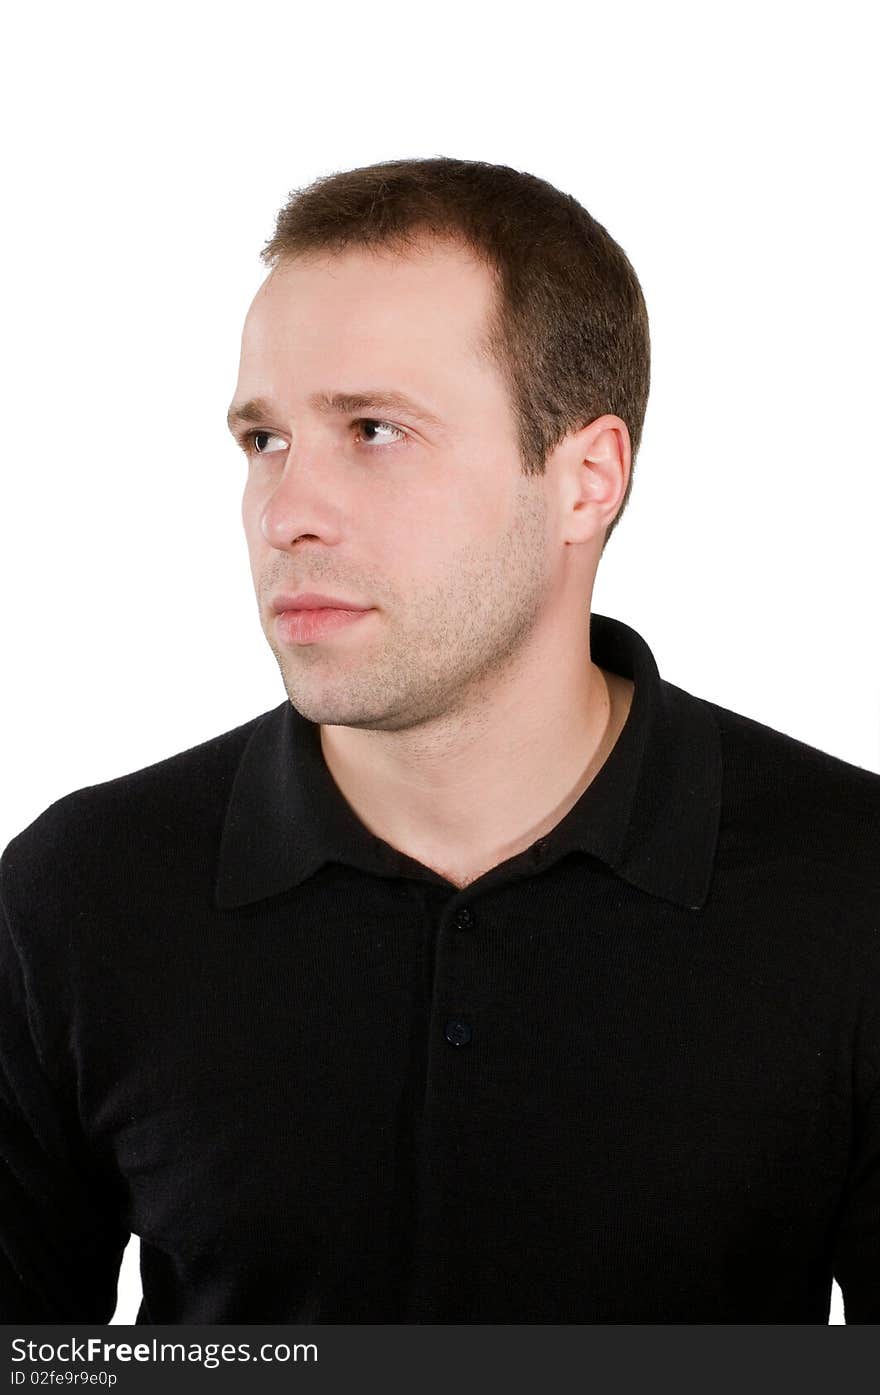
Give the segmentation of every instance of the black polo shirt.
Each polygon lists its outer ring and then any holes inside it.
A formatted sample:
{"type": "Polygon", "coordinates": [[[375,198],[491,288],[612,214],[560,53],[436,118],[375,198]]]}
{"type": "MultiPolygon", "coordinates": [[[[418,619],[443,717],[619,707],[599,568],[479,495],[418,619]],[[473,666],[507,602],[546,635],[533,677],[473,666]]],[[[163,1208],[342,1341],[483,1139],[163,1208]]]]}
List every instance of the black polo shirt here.
{"type": "Polygon", "coordinates": [[[244,725],[145,769],[61,797],[9,843],[0,861],[2,1006],[0,1021],[0,1319],[107,1322],[114,1311],[119,1260],[130,1232],[140,1236],[144,1295],[138,1322],[513,1323],[827,1323],[832,1275],[843,1289],[847,1322],[880,1322],[880,777],[662,681],[647,643],[624,623],[592,614],[592,658],[635,683],[630,715],[604,766],[554,832],[461,889],[368,832],[341,795],[322,758],[318,730],[286,701],[244,725]]]}

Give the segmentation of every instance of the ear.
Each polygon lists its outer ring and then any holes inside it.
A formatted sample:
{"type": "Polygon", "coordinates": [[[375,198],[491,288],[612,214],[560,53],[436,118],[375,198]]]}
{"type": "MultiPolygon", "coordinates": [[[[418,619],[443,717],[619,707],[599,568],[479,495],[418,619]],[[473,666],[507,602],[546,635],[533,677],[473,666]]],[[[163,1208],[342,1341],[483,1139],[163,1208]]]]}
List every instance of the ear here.
{"type": "Polygon", "coordinates": [[[619,510],[625,494],[631,468],[631,443],[627,426],[619,416],[607,414],[593,420],[564,438],[555,450],[561,493],[563,541],[581,544],[595,537],[602,538],[619,510]]]}

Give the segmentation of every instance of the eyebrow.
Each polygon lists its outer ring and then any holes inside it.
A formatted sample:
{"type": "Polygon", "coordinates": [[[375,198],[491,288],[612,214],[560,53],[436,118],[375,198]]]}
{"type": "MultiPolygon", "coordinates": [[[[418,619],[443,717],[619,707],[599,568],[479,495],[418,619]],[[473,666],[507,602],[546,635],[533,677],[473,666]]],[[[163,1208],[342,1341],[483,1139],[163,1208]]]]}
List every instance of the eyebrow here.
{"type": "MultiPolygon", "coordinates": [[[[370,389],[352,392],[316,392],[307,400],[314,409],[327,415],[344,414],[371,409],[401,411],[424,424],[442,430],[443,424],[437,416],[425,407],[398,391],[390,389],[370,389]]],[[[257,424],[270,421],[275,414],[269,402],[262,398],[253,398],[230,406],[227,416],[228,429],[234,434],[237,426],[243,423],[257,424]]]]}

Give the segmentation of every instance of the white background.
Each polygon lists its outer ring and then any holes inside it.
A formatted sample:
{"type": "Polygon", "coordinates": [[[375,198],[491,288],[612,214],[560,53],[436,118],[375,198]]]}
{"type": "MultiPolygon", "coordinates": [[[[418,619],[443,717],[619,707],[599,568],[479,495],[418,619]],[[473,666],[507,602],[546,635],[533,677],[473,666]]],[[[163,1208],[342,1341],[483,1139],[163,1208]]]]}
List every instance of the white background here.
{"type": "MultiPolygon", "coordinates": [[[[29,5],[12,20],[0,103],[6,140],[3,293],[4,454],[2,528],[4,686],[2,844],[63,793],[137,769],[227,730],[285,699],[279,673],[259,627],[239,515],[244,463],[225,431],[244,312],[265,271],[257,257],[290,190],[326,172],[389,158],[447,155],[515,165],[572,192],[626,249],[642,281],[652,324],[652,391],[631,502],[600,566],[592,607],[625,620],[645,636],[666,679],[866,768],[880,772],[880,662],[876,640],[878,456],[875,421],[877,365],[876,59],[868,4],[543,4],[519,14],[502,4],[364,5],[29,5]]],[[[124,1258],[115,1322],[133,1322],[139,1295],[136,1240],[124,1258]]],[[[837,1288],[831,1320],[843,1321],[837,1288]]]]}

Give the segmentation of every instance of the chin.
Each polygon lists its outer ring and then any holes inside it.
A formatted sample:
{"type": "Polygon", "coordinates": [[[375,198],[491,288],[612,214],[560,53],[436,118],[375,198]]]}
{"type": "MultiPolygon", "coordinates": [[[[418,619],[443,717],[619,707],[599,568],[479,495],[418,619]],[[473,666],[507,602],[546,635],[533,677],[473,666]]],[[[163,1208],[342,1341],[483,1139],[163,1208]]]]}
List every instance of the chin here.
{"type": "Polygon", "coordinates": [[[328,726],[358,726],[371,724],[369,718],[363,711],[353,707],[350,702],[340,701],[334,702],[318,695],[310,695],[290,685],[285,685],[288,698],[291,704],[304,719],[317,725],[328,726]]]}

